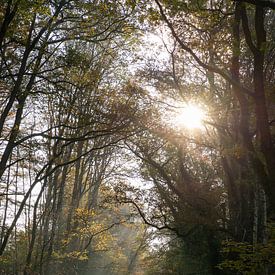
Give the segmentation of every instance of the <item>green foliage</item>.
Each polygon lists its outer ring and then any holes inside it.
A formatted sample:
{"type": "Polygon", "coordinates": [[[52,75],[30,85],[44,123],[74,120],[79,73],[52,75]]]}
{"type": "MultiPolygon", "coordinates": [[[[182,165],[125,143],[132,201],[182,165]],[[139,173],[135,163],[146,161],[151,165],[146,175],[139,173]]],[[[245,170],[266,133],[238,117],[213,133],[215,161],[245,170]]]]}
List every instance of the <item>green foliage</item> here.
{"type": "Polygon", "coordinates": [[[88,259],[87,251],[74,251],[70,252],[64,253],[57,252],[53,252],[53,254],[52,256],[54,261],[58,261],[63,262],[64,260],[71,261],[87,261],[88,259]]]}
{"type": "Polygon", "coordinates": [[[166,240],[165,237],[162,241],[162,245],[157,248],[156,251],[151,252],[150,256],[146,259],[147,263],[147,268],[146,275],[156,275],[160,274],[164,275],[169,274],[176,274],[180,275],[187,274],[197,274],[212,275],[212,268],[210,263],[211,259],[210,258],[211,253],[215,250],[213,247],[209,247],[207,240],[207,236],[203,236],[203,232],[197,232],[193,237],[192,242],[186,242],[179,239],[166,240]],[[196,243],[195,238],[198,242],[196,243]]]}
{"type": "Polygon", "coordinates": [[[168,274],[181,274],[182,270],[184,270],[185,263],[184,258],[184,252],[181,246],[179,245],[171,245],[168,249],[164,250],[156,251],[158,252],[151,253],[151,256],[147,258],[148,264],[148,268],[145,274],[147,275],[168,274]]]}
{"type": "Polygon", "coordinates": [[[16,265],[18,269],[22,269],[24,266],[29,239],[28,238],[28,233],[30,232],[19,231],[18,233],[17,231],[17,236],[12,236],[10,243],[4,254],[0,257],[0,274],[13,274],[14,266],[15,261],[16,261],[16,265]]]}
{"type": "Polygon", "coordinates": [[[267,267],[275,264],[275,227],[270,226],[270,238],[267,244],[260,244],[253,245],[246,242],[237,242],[232,240],[224,241],[223,244],[222,253],[224,254],[225,260],[217,266],[222,270],[230,270],[239,273],[237,274],[252,275],[264,274],[267,267]]]}

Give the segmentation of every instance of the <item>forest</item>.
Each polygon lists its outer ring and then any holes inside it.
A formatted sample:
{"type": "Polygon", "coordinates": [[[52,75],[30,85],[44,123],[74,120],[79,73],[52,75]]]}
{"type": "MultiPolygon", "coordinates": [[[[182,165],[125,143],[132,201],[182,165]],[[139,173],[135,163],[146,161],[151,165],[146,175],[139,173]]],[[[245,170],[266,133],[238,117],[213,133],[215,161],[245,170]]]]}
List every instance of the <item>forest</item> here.
{"type": "Polygon", "coordinates": [[[275,1],[269,0],[0,0],[0,274],[7,275],[224,275],[275,275],[275,1]]]}

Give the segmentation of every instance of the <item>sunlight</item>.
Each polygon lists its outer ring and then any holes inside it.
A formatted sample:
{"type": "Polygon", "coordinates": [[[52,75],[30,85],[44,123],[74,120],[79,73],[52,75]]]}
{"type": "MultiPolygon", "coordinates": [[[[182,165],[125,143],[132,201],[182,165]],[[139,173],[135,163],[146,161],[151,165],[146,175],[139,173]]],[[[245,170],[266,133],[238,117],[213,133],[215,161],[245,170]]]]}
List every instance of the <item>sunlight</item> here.
{"type": "Polygon", "coordinates": [[[177,114],[174,120],[175,125],[179,127],[184,127],[190,129],[202,129],[203,127],[203,121],[205,117],[205,114],[202,108],[196,105],[192,104],[188,104],[181,109],[181,111],[177,112],[177,114]]]}

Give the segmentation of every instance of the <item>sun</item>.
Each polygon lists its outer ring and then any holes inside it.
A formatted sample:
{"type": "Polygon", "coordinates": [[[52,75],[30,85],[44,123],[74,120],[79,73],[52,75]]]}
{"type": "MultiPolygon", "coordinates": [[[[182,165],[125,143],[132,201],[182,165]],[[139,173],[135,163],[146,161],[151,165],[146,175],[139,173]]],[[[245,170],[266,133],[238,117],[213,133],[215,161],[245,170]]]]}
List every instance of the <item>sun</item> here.
{"type": "Polygon", "coordinates": [[[201,129],[205,126],[204,125],[203,121],[205,117],[205,113],[203,109],[200,107],[194,104],[188,104],[183,107],[182,107],[180,111],[177,112],[174,122],[176,126],[183,127],[190,129],[190,130],[195,129],[201,129]]]}

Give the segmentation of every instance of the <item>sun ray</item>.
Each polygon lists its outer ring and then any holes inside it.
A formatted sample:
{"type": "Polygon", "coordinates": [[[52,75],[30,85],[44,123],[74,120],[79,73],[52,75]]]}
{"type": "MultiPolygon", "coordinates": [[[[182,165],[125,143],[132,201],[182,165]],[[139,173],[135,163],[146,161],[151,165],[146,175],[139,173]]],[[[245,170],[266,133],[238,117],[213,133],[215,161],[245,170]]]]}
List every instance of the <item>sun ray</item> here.
{"type": "Polygon", "coordinates": [[[182,108],[181,109],[177,114],[174,119],[173,119],[176,126],[180,127],[184,127],[191,130],[194,129],[200,129],[204,128],[203,121],[205,117],[205,113],[203,109],[197,105],[193,104],[188,104],[182,108]]]}

